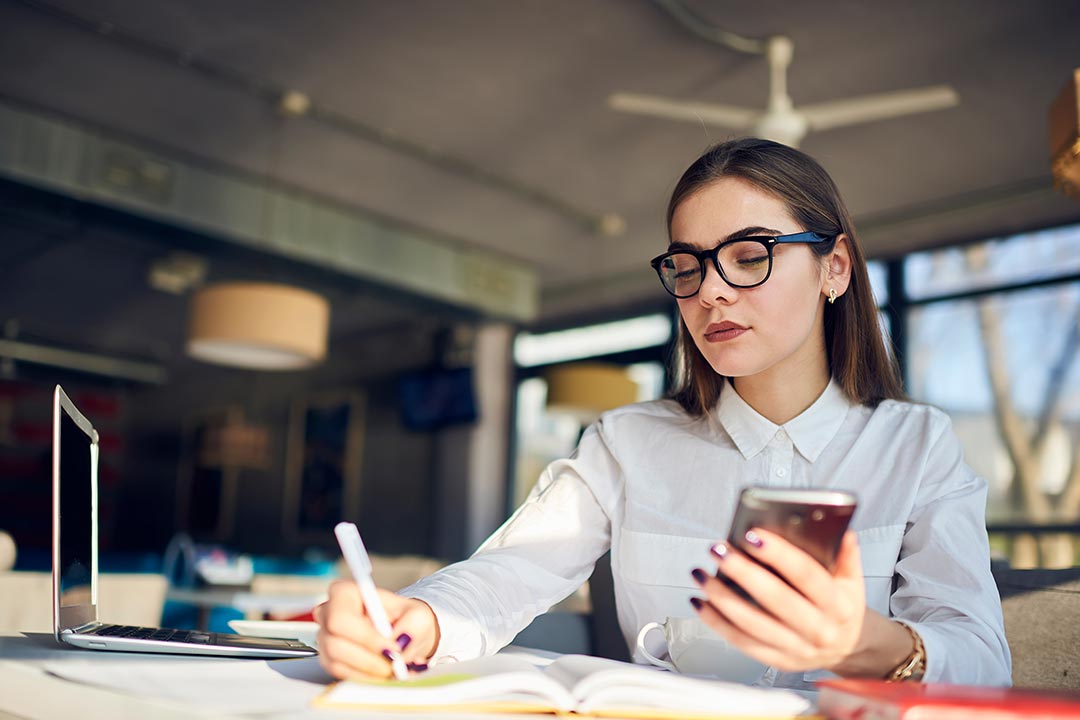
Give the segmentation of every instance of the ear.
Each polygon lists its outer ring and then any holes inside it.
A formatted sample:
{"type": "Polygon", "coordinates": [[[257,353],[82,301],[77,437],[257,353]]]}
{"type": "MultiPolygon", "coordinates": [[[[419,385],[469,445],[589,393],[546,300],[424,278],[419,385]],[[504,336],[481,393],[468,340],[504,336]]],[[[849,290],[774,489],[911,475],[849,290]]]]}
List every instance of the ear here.
{"type": "Polygon", "coordinates": [[[822,292],[824,296],[828,298],[831,289],[835,289],[838,297],[845,294],[850,284],[852,261],[849,242],[847,234],[840,234],[836,239],[833,250],[827,258],[826,272],[823,279],[822,292]]]}

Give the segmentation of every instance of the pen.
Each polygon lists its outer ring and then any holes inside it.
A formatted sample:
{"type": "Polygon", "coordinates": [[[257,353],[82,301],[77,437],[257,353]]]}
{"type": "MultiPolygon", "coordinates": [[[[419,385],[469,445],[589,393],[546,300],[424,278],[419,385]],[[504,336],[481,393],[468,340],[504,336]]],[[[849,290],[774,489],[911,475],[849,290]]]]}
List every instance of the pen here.
{"type": "MultiPolygon", "coordinates": [[[[377,631],[385,638],[392,641],[393,629],[378,595],[371,575],[372,565],[356,525],[350,522],[339,522],[334,531],[346,562],[360,591],[367,613],[377,631]]],[[[408,672],[404,661],[398,651],[391,650],[392,671],[396,679],[403,680],[408,679],[408,672]]]]}

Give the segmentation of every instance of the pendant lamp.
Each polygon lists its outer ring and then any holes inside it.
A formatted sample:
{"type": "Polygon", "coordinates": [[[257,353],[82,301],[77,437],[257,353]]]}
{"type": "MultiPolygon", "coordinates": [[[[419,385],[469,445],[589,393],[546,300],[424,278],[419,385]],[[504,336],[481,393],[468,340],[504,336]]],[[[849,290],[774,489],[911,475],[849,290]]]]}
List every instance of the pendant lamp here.
{"type": "Polygon", "coordinates": [[[583,425],[593,422],[605,411],[636,402],[638,395],[638,385],[629,375],[624,367],[609,364],[584,362],[555,366],[543,374],[548,386],[546,406],[548,412],[570,415],[578,419],[583,425]]]}
{"type": "Polygon", "coordinates": [[[322,361],[326,354],[330,304],[321,295],[295,287],[272,283],[232,282],[202,287],[193,294],[186,352],[193,358],[215,364],[259,370],[289,370],[306,368],[322,361]]]}
{"type": "Polygon", "coordinates": [[[1050,137],[1052,173],[1056,185],[1075,198],[1080,199],[1080,68],[1076,68],[1051,108],[1050,119],[1050,137]]]}

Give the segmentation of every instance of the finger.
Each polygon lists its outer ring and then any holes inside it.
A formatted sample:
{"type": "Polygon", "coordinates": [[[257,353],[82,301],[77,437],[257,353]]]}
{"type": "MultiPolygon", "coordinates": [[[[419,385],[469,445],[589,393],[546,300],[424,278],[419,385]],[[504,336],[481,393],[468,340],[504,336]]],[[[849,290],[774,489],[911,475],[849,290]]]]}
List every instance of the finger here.
{"type": "MultiPolygon", "coordinates": [[[[727,577],[752,596],[761,608],[774,617],[782,618],[790,625],[813,626],[821,621],[823,612],[783,579],[736,548],[721,544],[714,549],[713,554],[719,574],[727,577]],[[719,549],[725,550],[720,554],[719,549]]],[[[738,598],[738,592],[729,590],[728,595],[738,598]]],[[[715,585],[728,589],[719,579],[715,585]]],[[[814,562],[812,558],[806,557],[807,562],[814,562]]],[[[704,579],[695,576],[701,584],[704,579]]]]}
{"type": "Polygon", "coordinates": [[[426,604],[419,601],[414,601],[394,623],[395,639],[402,651],[403,658],[408,662],[424,664],[433,656],[437,648],[438,638],[437,623],[434,618],[434,614],[426,604]]]}
{"type": "MultiPolygon", "coordinates": [[[[695,573],[695,578],[710,595],[710,600],[735,623],[755,636],[773,638],[772,646],[785,647],[802,652],[812,646],[819,647],[831,641],[837,628],[825,609],[817,606],[772,571],[735,549],[722,544],[725,552],[712,551],[720,574],[732,580],[758,603],[760,610],[740,596],[738,591],[727,587],[720,579],[710,580],[695,573]]],[[[814,559],[805,555],[805,562],[815,563],[814,559]]],[[[826,580],[832,584],[831,578],[826,575],[826,580]]]]}
{"type": "MultiPolygon", "coordinates": [[[[841,547],[844,574],[831,574],[813,558],[777,534],[754,528],[757,543],[748,541],[746,552],[759,561],[767,563],[783,575],[798,592],[766,579],[753,586],[752,593],[757,601],[813,648],[827,648],[835,645],[850,625],[853,617],[866,602],[855,534],[850,532],[845,534],[841,547]]],[[[741,570],[737,559],[731,565],[741,570]]],[[[750,568],[747,573],[761,577],[750,568]]],[[[730,574],[737,570],[724,570],[730,574]]]]}
{"type": "Polygon", "coordinates": [[[410,622],[410,608],[415,601],[411,599],[402,597],[390,591],[378,589],[379,599],[391,627],[390,639],[394,650],[400,653],[406,661],[410,661],[416,657],[416,647],[415,638],[421,635],[421,629],[415,621],[410,622]]]}
{"type": "MultiPolygon", "coordinates": [[[[807,639],[795,629],[786,614],[771,614],[767,606],[762,609],[754,606],[715,576],[706,576],[702,581],[702,573],[695,575],[713,610],[725,617],[729,623],[743,634],[754,639],[764,646],[785,649],[789,652],[805,653],[809,649],[807,639]]],[[[763,572],[767,577],[759,577],[765,582],[776,585],[778,593],[787,596],[788,602],[784,607],[789,608],[801,602],[805,614],[813,615],[813,609],[793,590],[769,572],[759,567],[748,568],[752,572],[747,575],[763,572]]],[[[738,583],[760,603],[762,594],[753,584],[743,580],[738,583]]],[[[752,566],[751,561],[741,557],[742,562],[752,566]]],[[[724,566],[726,570],[728,559],[724,559],[724,566]]],[[[791,610],[794,614],[800,611],[791,610]]]]}
{"type": "Polygon", "coordinates": [[[858,541],[857,534],[853,531],[849,530],[844,533],[837,560],[835,575],[839,577],[863,582],[863,577],[861,557],[861,551],[858,541]]]}
{"type": "Polygon", "coordinates": [[[384,637],[377,632],[364,610],[362,598],[356,585],[350,581],[337,581],[330,586],[326,603],[320,614],[322,619],[320,625],[329,637],[339,637],[379,653],[385,649],[398,649],[393,641],[384,637]]]}
{"type": "Polygon", "coordinates": [[[392,676],[392,667],[388,658],[365,647],[352,642],[345,638],[321,631],[317,637],[320,662],[324,669],[336,678],[342,679],[358,676],[386,678],[392,676]]]}
{"type": "Polygon", "coordinates": [[[791,655],[745,632],[709,602],[701,602],[693,604],[700,619],[729,643],[748,656],[761,662],[785,671],[801,669],[793,664],[791,655]]]}
{"type": "Polygon", "coordinates": [[[832,581],[833,577],[817,560],[779,535],[760,528],[753,528],[747,535],[747,543],[740,548],[754,559],[771,567],[812,604],[819,607],[826,607],[832,602],[835,591],[832,581]]]}

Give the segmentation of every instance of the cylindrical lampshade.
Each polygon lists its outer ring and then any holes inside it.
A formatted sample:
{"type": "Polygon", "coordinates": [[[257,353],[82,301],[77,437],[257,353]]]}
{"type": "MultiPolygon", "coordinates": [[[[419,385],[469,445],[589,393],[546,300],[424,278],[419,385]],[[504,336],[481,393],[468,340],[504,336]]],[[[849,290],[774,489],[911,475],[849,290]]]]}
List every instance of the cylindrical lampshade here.
{"type": "Polygon", "coordinates": [[[1067,83],[1051,107],[1050,118],[1050,141],[1052,172],[1056,184],[1068,193],[1080,200],[1080,68],[1076,68],[1072,73],[1067,83]]]}
{"type": "Polygon", "coordinates": [[[193,295],[187,347],[188,354],[197,359],[217,364],[263,370],[283,370],[304,368],[322,360],[326,353],[329,318],[329,304],[324,298],[312,292],[289,286],[264,283],[235,282],[203,287],[193,295]]]}
{"type": "Polygon", "coordinates": [[[638,396],[638,385],[629,376],[624,367],[595,363],[575,363],[551,368],[544,375],[548,385],[547,408],[548,412],[560,412],[573,415],[583,423],[592,422],[604,411],[635,402],[638,396]]]}

